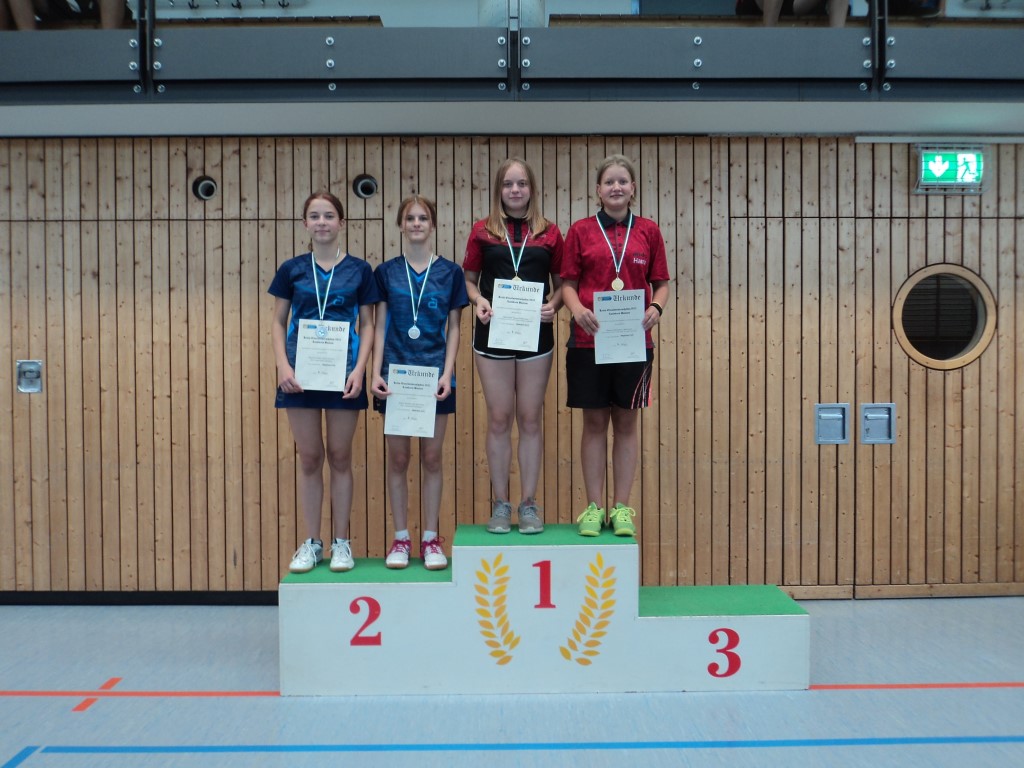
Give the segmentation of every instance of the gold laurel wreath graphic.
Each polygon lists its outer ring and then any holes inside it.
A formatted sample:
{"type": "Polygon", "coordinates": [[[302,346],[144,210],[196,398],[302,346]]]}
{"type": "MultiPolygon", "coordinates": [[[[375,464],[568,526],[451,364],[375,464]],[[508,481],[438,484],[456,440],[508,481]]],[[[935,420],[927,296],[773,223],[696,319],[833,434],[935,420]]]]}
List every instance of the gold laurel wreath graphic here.
{"type": "Polygon", "coordinates": [[[521,638],[511,630],[507,614],[506,595],[507,586],[510,579],[508,565],[502,565],[502,557],[500,553],[491,564],[485,559],[481,560],[481,570],[476,571],[478,583],[475,585],[478,620],[480,631],[485,643],[491,650],[489,655],[495,658],[497,665],[506,665],[514,659],[510,652],[518,646],[521,638]]]}
{"type": "Polygon", "coordinates": [[[599,552],[594,562],[589,565],[590,572],[586,577],[586,594],[566,646],[558,647],[565,661],[573,661],[584,666],[591,665],[593,658],[600,654],[599,648],[614,611],[615,602],[614,597],[616,580],[613,576],[614,566],[605,567],[603,558],[599,552]]]}

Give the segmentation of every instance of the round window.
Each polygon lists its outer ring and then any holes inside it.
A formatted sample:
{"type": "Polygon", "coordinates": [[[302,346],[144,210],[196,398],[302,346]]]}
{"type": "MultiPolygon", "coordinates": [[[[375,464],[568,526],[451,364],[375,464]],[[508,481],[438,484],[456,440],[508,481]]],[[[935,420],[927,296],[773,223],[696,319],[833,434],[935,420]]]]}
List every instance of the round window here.
{"type": "Polygon", "coordinates": [[[893,308],[893,327],[900,345],[910,357],[927,367],[946,370],[962,367],[976,359],[985,349],[995,332],[996,310],[994,298],[987,285],[974,273],[958,265],[936,264],[913,273],[899,290],[893,308]]]}

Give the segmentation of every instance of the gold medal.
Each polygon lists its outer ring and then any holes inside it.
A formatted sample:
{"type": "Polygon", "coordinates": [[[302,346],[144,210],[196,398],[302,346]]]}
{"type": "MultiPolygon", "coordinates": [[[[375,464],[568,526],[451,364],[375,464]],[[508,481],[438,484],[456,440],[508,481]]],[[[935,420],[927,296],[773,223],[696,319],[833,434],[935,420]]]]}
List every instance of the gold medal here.
{"type": "Polygon", "coordinates": [[[613,290],[618,291],[622,290],[624,286],[624,282],[618,276],[612,281],[611,286],[613,290]]]}

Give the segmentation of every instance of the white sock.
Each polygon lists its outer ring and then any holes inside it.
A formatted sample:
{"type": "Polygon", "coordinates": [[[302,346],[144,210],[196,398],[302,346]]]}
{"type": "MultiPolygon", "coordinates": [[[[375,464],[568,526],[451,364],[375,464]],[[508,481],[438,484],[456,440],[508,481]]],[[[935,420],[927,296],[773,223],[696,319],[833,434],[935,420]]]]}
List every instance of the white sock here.
{"type": "Polygon", "coordinates": [[[410,537],[409,532],[406,528],[395,533],[395,539],[403,541],[409,541],[410,537]]]}
{"type": "Polygon", "coordinates": [[[427,542],[435,540],[437,537],[437,532],[433,531],[423,531],[422,542],[427,542]]]}

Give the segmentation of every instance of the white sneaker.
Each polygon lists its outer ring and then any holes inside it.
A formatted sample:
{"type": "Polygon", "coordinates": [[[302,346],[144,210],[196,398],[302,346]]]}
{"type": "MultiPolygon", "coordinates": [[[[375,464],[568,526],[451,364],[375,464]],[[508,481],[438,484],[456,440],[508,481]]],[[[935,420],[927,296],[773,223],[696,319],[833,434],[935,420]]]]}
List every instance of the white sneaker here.
{"type": "Polygon", "coordinates": [[[425,568],[429,570],[442,570],[446,568],[448,563],[443,551],[440,538],[436,538],[431,541],[425,541],[421,542],[421,555],[425,568]]]}
{"type": "Polygon", "coordinates": [[[299,546],[294,555],[289,567],[290,572],[295,573],[305,573],[310,571],[323,560],[323,551],[322,542],[314,539],[307,539],[299,546]]]}
{"type": "Polygon", "coordinates": [[[331,555],[330,570],[334,572],[344,572],[353,569],[355,564],[352,556],[350,542],[346,540],[335,538],[332,543],[331,548],[331,555]]]}
{"type": "Polygon", "coordinates": [[[408,566],[411,547],[411,543],[408,539],[404,540],[395,539],[389,551],[385,560],[386,567],[390,569],[403,569],[408,566]]]}

